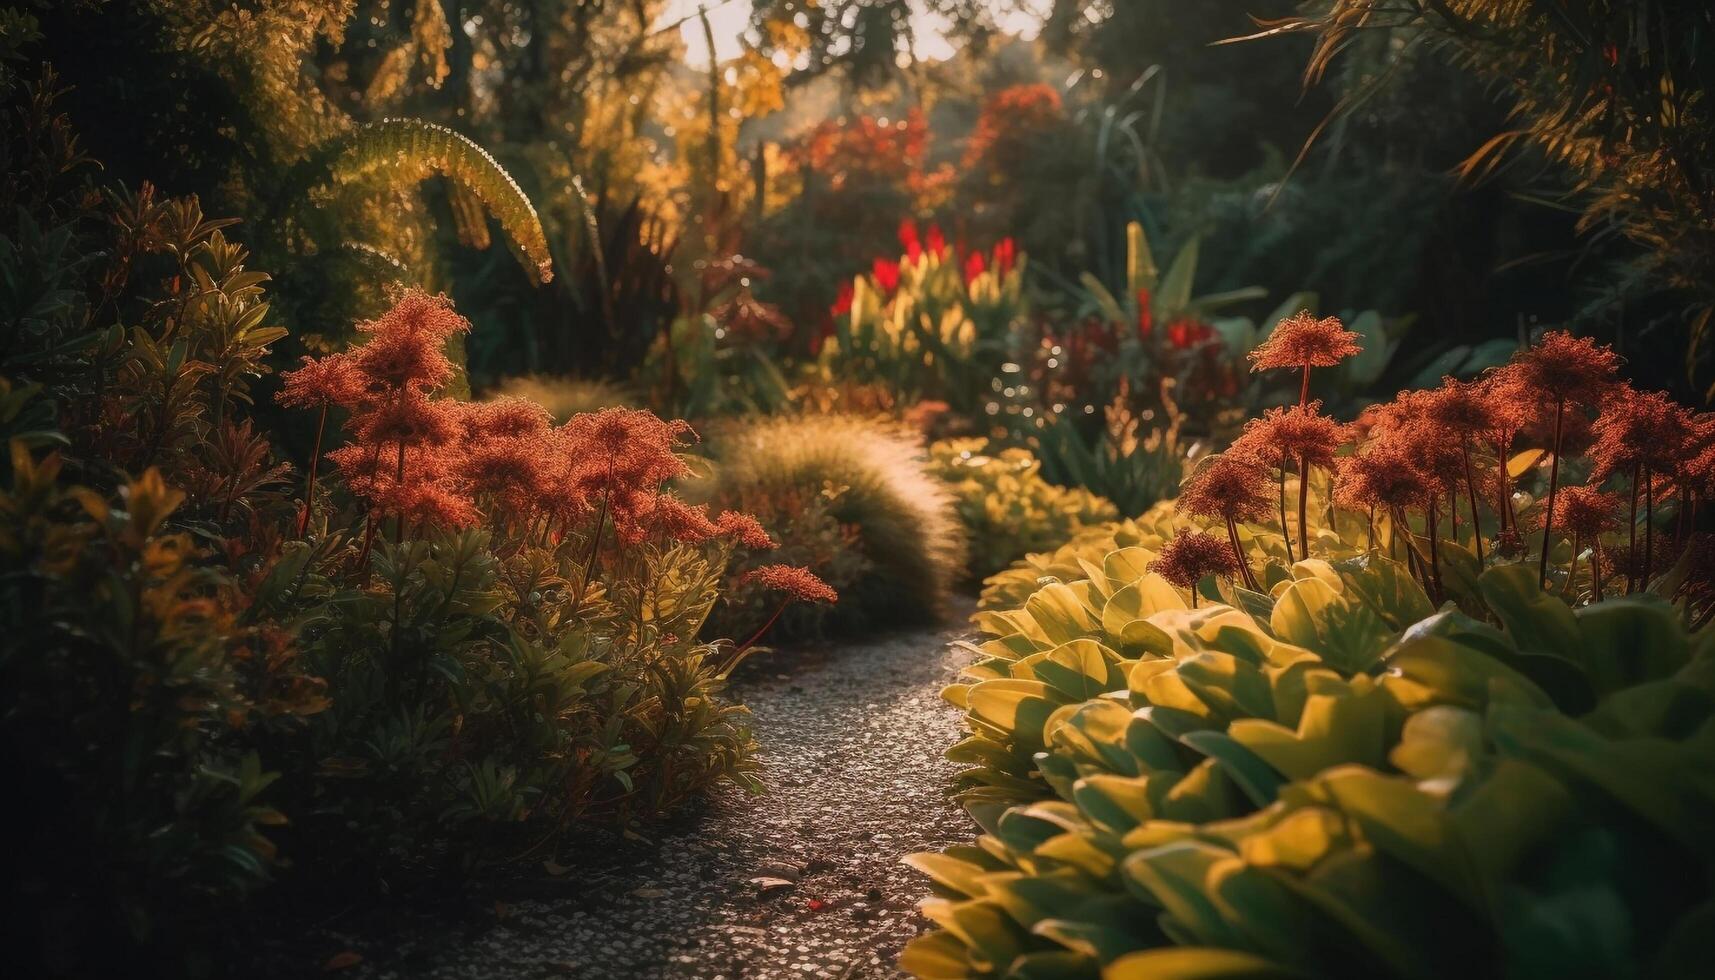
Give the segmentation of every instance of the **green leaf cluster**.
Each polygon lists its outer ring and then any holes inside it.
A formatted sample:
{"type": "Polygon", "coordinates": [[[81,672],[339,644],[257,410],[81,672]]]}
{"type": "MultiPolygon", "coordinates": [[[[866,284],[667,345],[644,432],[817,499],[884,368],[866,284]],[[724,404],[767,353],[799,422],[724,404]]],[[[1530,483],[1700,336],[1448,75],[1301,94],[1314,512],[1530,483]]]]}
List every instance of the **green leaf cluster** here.
{"type": "Polygon", "coordinates": [[[1197,609],[1140,563],[1147,552],[1134,544],[1087,563],[1080,581],[1047,583],[1017,608],[980,612],[976,660],[946,698],[965,711],[970,733],[948,756],[966,766],[961,797],[984,832],[974,844],[907,859],[931,878],[937,896],[924,909],[940,928],[908,946],[901,966],[920,977],[1174,977],[1697,976],[1706,965],[1715,854],[1708,845],[1715,826],[1715,634],[1689,633],[1677,609],[1642,595],[1572,609],[1539,591],[1528,567],[1497,565],[1476,581],[1494,623],[1447,608],[1437,613],[1405,568],[1380,555],[1300,563],[1265,596],[1249,592],[1197,609]]]}
{"type": "Polygon", "coordinates": [[[1063,488],[1050,483],[1040,476],[1041,463],[1026,449],[997,447],[978,437],[939,441],[929,448],[933,472],[953,488],[957,513],[970,541],[968,575],[980,579],[1000,571],[1027,554],[1058,547],[1085,528],[1117,519],[1118,513],[1111,503],[1087,490],[1063,488]]]}

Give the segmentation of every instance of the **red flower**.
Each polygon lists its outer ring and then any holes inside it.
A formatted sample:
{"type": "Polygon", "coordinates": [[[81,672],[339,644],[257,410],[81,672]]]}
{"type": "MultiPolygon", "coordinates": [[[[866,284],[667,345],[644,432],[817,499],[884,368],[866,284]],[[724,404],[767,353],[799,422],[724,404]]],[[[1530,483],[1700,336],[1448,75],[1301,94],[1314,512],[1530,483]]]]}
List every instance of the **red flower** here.
{"type": "MultiPolygon", "coordinates": [[[[1262,461],[1273,455],[1262,450],[1263,445],[1271,445],[1288,460],[1306,462],[1311,466],[1331,467],[1343,437],[1342,427],[1332,419],[1319,413],[1321,402],[1317,401],[1304,406],[1268,409],[1261,418],[1249,420],[1240,441],[1235,442],[1235,448],[1242,442],[1246,449],[1262,461]]],[[[1279,467],[1279,461],[1264,464],[1279,467]]]]}
{"type": "Polygon", "coordinates": [[[921,256],[923,251],[917,227],[914,221],[909,217],[902,220],[898,232],[898,238],[908,260],[914,264],[921,256]]]}
{"type": "Polygon", "coordinates": [[[367,384],[347,354],[334,353],[316,360],[306,356],[302,360],[302,368],[282,373],[283,386],[276,397],[278,403],[286,407],[316,408],[329,404],[352,406],[361,401],[367,394],[367,384]]]}
{"type": "Polygon", "coordinates": [[[1153,332],[1154,322],[1150,291],[1146,289],[1139,289],[1137,295],[1138,321],[1137,326],[1138,336],[1146,340],[1153,332]]]}
{"type": "Polygon", "coordinates": [[[1189,318],[1183,318],[1169,323],[1166,333],[1169,342],[1174,348],[1183,350],[1205,344],[1214,337],[1214,331],[1208,324],[1189,318]]]}
{"type": "Polygon", "coordinates": [[[1229,454],[1212,456],[1195,470],[1182,489],[1177,502],[1178,509],[1194,516],[1241,522],[1265,520],[1269,515],[1268,479],[1265,469],[1254,459],[1241,454],[1229,454]]]}
{"type": "Polygon", "coordinates": [[[1617,378],[1619,359],[1608,345],[1599,345],[1589,338],[1578,338],[1565,331],[1550,331],[1533,346],[1516,354],[1511,362],[1498,372],[1505,387],[1510,387],[1515,398],[1524,399],[1531,397],[1551,405],[1561,400],[1588,405],[1598,404],[1617,378]]]}
{"type": "Polygon", "coordinates": [[[1675,473],[1691,451],[1690,437],[1695,429],[1690,410],[1675,403],[1663,392],[1639,393],[1625,384],[1613,388],[1603,402],[1601,414],[1592,425],[1594,440],[1587,453],[1595,463],[1590,478],[1592,483],[1599,484],[1615,471],[1627,473],[1640,466],[1658,473],[1675,473]]]}
{"type": "Polygon", "coordinates": [[[1281,321],[1267,339],[1250,353],[1254,371],[1285,368],[1327,367],[1336,365],[1361,351],[1357,343],[1359,334],[1345,329],[1338,317],[1317,318],[1307,311],[1302,311],[1294,316],[1281,321]]]}
{"type": "Polygon", "coordinates": [[[943,233],[938,224],[931,223],[927,231],[924,244],[928,253],[937,257],[943,257],[947,251],[947,244],[943,233]]]}
{"type": "Polygon", "coordinates": [[[891,295],[898,287],[900,279],[900,263],[878,258],[873,262],[873,275],[884,294],[891,295]]]}
{"type": "Polygon", "coordinates": [[[715,521],[720,535],[734,540],[743,547],[754,550],[769,550],[776,547],[776,543],[756,518],[750,515],[728,510],[720,513],[715,521]]]}
{"type": "Polygon", "coordinates": [[[741,585],[756,584],[767,590],[785,593],[789,598],[807,602],[837,602],[837,592],[806,568],[777,564],[757,568],[744,575],[740,581],[741,585]]]}
{"type": "Polygon", "coordinates": [[[1149,563],[1147,570],[1158,573],[1169,582],[1179,587],[1194,591],[1196,586],[1204,577],[1212,574],[1230,578],[1239,573],[1239,561],[1228,542],[1201,531],[1181,531],[1171,540],[1164,544],[1157,559],[1149,563]]]}
{"type": "Polygon", "coordinates": [[[973,252],[968,257],[964,265],[964,278],[967,285],[973,282],[987,270],[982,252],[973,252]]]}
{"type": "Polygon", "coordinates": [[[1336,466],[1335,501],[1341,506],[1356,510],[1378,507],[1388,510],[1395,508],[1411,508],[1427,505],[1433,488],[1429,477],[1415,465],[1415,461],[1394,445],[1376,445],[1365,453],[1341,458],[1336,466]]]}
{"type": "Polygon", "coordinates": [[[1017,255],[1016,243],[1012,237],[1005,237],[995,247],[993,254],[994,266],[998,273],[1003,277],[1010,275],[1016,263],[1017,255]]]}
{"type": "Polygon", "coordinates": [[[850,313],[855,296],[855,288],[850,280],[842,282],[830,312],[833,317],[841,317],[850,313]]]}
{"type": "MultiPolygon", "coordinates": [[[[1553,524],[1585,542],[1589,542],[1601,534],[1615,530],[1620,526],[1619,514],[1622,503],[1618,495],[1602,492],[1592,486],[1571,486],[1560,489],[1554,504],[1553,524]]],[[[1548,515],[1546,509],[1537,518],[1539,528],[1548,515]]]]}

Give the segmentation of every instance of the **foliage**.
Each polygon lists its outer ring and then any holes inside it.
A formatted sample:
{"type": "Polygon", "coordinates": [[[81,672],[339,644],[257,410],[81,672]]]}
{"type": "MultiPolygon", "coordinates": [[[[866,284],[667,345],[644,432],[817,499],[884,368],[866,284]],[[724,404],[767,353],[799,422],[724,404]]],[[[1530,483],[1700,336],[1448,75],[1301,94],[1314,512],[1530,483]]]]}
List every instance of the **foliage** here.
{"type": "Polygon", "coordinates": [[[1704,873],[1620,876],[1615,865],[1707,869],[1703,839],[1715,801],[1693,774],[1709,761],[1710,645],[1659,599],[1616,599],[1573,612],[1537,589],[1523,565],[1492,567],[1480,580],[1501,628],[1432,605],[1398,565],[1378,556],[1342,564],[1300,563],[1267,607],[1187,609],[1167,584],[1115,551],[1087,592],[1049,585],[1016,613],[986,614],[982,658],[946,696],[966,711],[971,734],[948,754],[969,767],[965,800],[985,832],[979,845],[907,859],[932,879],[937,896],[924,910],[942,928],[907,947],[900,964],[920,977],[1205,975],[1427,976],[1480,963],[1495,976],[1548,971],[1601,977],[1648,969],[1666,976],[1694,976],[1708,898],[1704,873]],[[1650,635],[1651,657],[1636,661],[1622,637],[1650,635]]]}
{"type": "MultiPolygon", "coordinates": [[[[3,626],[11,639],[0,662],[5,694],[0,709],[12,772],[33,787],[27,840],[61,842],[48,852],[21,851],[14,894],[28,898],[41,925],[84,918],[96,932],[145,939],[163,919],[168,928],[213,913],[271,879],[279,863],[271,830],[286,820],[264,795],[279,774],[262,771],[253,731],[325,709],[324,685],[299,663],[287,632],[253,614],[241,577],[218,564],[182,523],[185,492],[167,485],[156,468],[121,486],[117,497],[61,483],[62,458],[55,453],[39,459],[14,441],[9,485],[0,499],[0,557],[5,561],[3,626]]],[[[71,940],[52,927],[34,940],[52,949],[71,940]]]]}
{"type": "Polygon", "coordinates": [[[1137,521],[1103,528],[991,579],[966,681],[945,690],[971,731],[947,756],[965,766],[958,794],[985,833],[978,845],[909,858],[938,892],[924,911],[942,928],[907,948],[900,964],[920,976],[1149,976],[1166,969],[1190,975],[1433,976],[1470,963],[1493,964],[1492,974],[1696,975],[1708,902],[1706,837],[1715,815],[1715,788],[1685,788],[1714,756],[1710,574],[1684,521],[1665,539],[1679,562],[1652,559],[1657,478],[1691,501],[1706,489],[1709,421],[1617,381],[1614,354],[1588,340],[1552,332],[1480,381],[1403,394],[1350,427],[1357,446],[1335,460],[1347,435],[1308,399],[1311,373],[1355,356],[1358,336],[1335,319],[1302,314],[1282,322],[1252,356],[1258,370],[1289,370],[1301,379],[1300,405],[1257,418],[1225,453],[1199,462],[1179,498],[1137,521]],[[1629,466],[1644,508],[1619,535],[1619,497],[1596,489],[1629,466]],[[1617,878],[1609,861],[1700,869],[1691,876],[1617,878]],[[1285,504],[1292,469],[1300,489],[1296,536],[1285,504]],[[1580,450],[1589,461],[1589,485],[1560,487],[1562,471],[1583,471],[1580,450]],[[1534,557],[1522,540],[1525,514],[1542,529],[1534,557]],[[1546,459],[1546,488],[1514,489],[1546,459]],[[1452,499],[1464,491],[1470,506],[1465,538],[1452,499]],[[1280,523],[1267,526],[1273,503],[1270,473],[1278,473],[1280,523]],[[1531,427],[1543,450],[1510,455],[1531,427]],[[1445,538],[1437,500],[1449,500],[1445,538]]]}
{"type": "Polygon", "coordinates": [[[1712,26],[1709,10],[1669,3],[1642,3],[1623,10],[1601,3],[1554,4],[1483,2],[1455,5],[1415,2],[1385,13],[1371,0],[1339,0],[1306,16],[1283,19],[1281,30],[1314,32],[1317,43],[1305,74],[1310,82],[1321,78],[1336,55],[1364,31],[1378,29],[1412,43],[1427,43],[1511,99],[1510,127],[1487,140],[1463,165],[1467,174],[1485,175],[1501,165],[1502,156],[1528,145],[1564,168],[1583,213],[1581,228],[1620,232],[1641,246],[1639,259],[1664,285],[1687,295],[1690,321],[1700,330],[1710,319],[1711,262],[1715,260],[1715,187],[1704,163],[1715,146],[1715,118],[1704,95],[1712,81],[1702,47],[1712,26]]]}
{"type": "Polygon", "coordinates": [[[576,415],[617,407],[633,407],[639,399],[635,394],[612,382],[537,375],[525,375],[503,379],[490,393],[494,400],[521,399],[541,406],[555,423],[563,423],[576,415]]]}
{"type": "Polygon", "coordinates": [[[906,252],[897,262],[877,259],[871,274],[857,277],[836,305],[833,332],[823,345],[818,363],[825,376],[856,382],[881,381],[906,400],[937,399],[963,414],[974,414],[985,388],[996,381],[1008,351],[1013,325],[1028,312],[1023,289],[1024,257],[1017,255],[1012,240],[1003,240],[990,253],[972,252],[965,256],[946,243],[939,228],[932,225],[920,239],[915,224],[908,222],[899,231],[906,252]]]}
{"type": "MultiPolygon", "coordinates": [[[[840,601],[827,612],[826,626],[845,633],[934,619],[942,612],[963,570],[964,543],[951,491],[930,472],[921,443],[896,426],[851,416],[787,416],[735,423],[710,435],[714,474],[700,493],[720,507],[752,507],[788,557],[801,561],[840,593],[840,601]]],[[[741,606],[750,602],[741,590],[735,594],[741,606]]],[[[745,571],[749,561],[740,559],[734,570],[745,571]]]]}
{"type": "Polygon", "coordinates": [[[1085,490],[1065,490],[1046,481],[1040,475],[1041,464],[1025,449],[999,448],[982,439],[966,438],[941,441],[930,446],[930,459],[936,475],[951,486],[957,502],[957,512],[971,546],[967,574],[980,579],[999,571],[1026,554],[1059,546],[1086,527],[1118,517],[1111,503],[1085,490]]]}

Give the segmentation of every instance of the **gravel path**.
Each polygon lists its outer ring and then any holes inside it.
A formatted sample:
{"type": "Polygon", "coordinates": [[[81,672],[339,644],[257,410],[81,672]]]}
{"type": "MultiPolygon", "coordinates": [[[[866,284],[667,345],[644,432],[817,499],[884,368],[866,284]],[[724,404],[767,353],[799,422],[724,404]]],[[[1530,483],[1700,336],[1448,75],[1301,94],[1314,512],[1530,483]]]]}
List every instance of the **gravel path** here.
{"type": "Polygon", "coordinates": [[[467,896],[466,913],[456,925],[426,917],[386,936],[351,934],[332,922],[316,945],[319,970],[330,950],[345,950],[337,974],[355,978],[683,978],[871,978],[899,976],[893,964],[902,946],[927,926],[915,906],[927,893],[924,879],[899,863],[902,855],[968,841],[974,833],[966,815],[945,796],[954,769],[940,754],[959,737],[959,716],[937,697],[966,659],[945,645],[964,631],[898,633],[869,644],[780,652],[749,661],[733,684],[733,693],[752,707],[768,792],[758,797],[724,785],[706,803],[662,828],[653,843],[602,841],[565,878],[512,883],[489,894],[467,896]]]}

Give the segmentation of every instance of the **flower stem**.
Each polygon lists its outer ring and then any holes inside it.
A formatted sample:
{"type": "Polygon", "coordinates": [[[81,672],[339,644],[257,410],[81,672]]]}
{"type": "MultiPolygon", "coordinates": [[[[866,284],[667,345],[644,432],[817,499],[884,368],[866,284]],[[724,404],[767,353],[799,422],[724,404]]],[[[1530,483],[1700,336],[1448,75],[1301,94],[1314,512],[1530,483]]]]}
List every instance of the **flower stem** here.
{"type": "Polygon", "coordinates": [[[1551,472],[1539,561],[1539,588],[1546,588],[1546,571],[1549,555],[1549,545],[1554,514],[1554,505],[1558,487],[1558,475],[1561,445],[1562,423],[1565,400],[1563,396],[1556,400],[1555,418],[1551,446],[1551,472]]]}
{"type": "Polygon", "coordinates": [[[1240,544],[1240,540],[1237,532],[1235,520],[1229,516],[1226,521],[1230,542],[1234,555],[1238,562],[1246,587],[1256,592],[1262,591],[1249,565],[1248,559],[1240,544]]]}
{"type": "Polygon", "coordinates": [[[1626,578],[1626,594],[1631,594],[1636,588],[1637,545],[1636,540],[1637,516],[1637,507],[1642,468],[1640,463],[1634,465],[1632,474],[1630,498],[1630,515],[1628,523],[1628,540],[1626,578]]]}
{"type": "Polygon", "coordinates": [[[1593,583],[1593,600],[1599,602],[1603,600],[1602,585],[1602,569],[1600,536],[1593,538],[1592,546],[1591,572],[1593,583]]]}
{"type": "Polygon", "coordinates": [[[329,402],[323,401],[312,453],[309,463],[306,484],[305,500],[302,513],[297,530],[297,537],[301,538],[306,534],[313,504],[321,446],[325,430],[325,426],[329,410],[329,402]]]}
{"type": "Polygon", "coordinates": [[[1299,467],[1299,477],[1300,483],[1298,501],[1299,523],[1299,551],[1305,560],[1309,560],[1307,509],[1308,483],[1309,465],[1307,456],[1301,455],[1299,467]]]}
{"type": "Polygon", "coordinates": [[[1437,601],[1444,599],[1444,589],[1438,559],[1438,514],[1437,495],[1431,494],[1427,510],[1427,527],[1430,553],[1429,564],[1437,601]]]}
{"type": "Polygon", "coordinates": [[[1469,440],[1467,438],[1462,445],[1463,461],[1467,484],[1468,498],[1473,525],[1476,557],[1480,568],[1484,562],[1484,553],[1482,527],[1479,514],[1477,493],[1474,475],[1471,464],[1469,440]]]}
{"type": "Polygon", "coordinates": [[[1291,533],[1287,517],[1286,490],[1286,472],[1283,459],[1279,472],[1279,507],[1281,531],[1288,558],[1288,565],[1295,563],[1291,538],[1291,533]]]}
{"type": "Polygon", "coordinates": [[[760,629],[735,650],[735,655],[744,653],[752,647],[773,627],[791,601],[789,597],[780,605],[760,629]]]}
{"type": "Polygon", "coordinates": [[[1640,589],[1647,590],[1653,570],[1653,475],[1647,463],[1643,468],[1643,476],[1645,503],[1645,521],[1644,525],[1645,543],[1643,564],[1640,570],[1640,589]]]}

